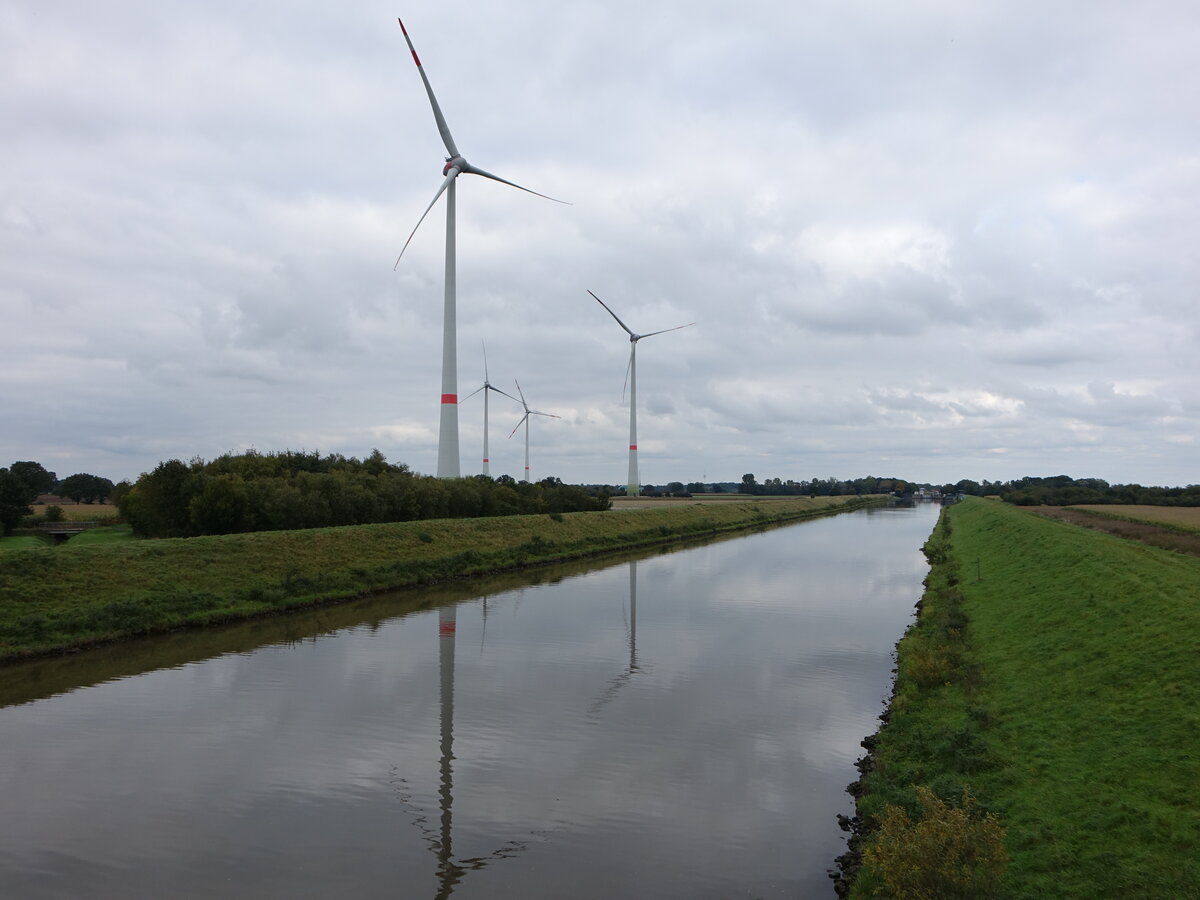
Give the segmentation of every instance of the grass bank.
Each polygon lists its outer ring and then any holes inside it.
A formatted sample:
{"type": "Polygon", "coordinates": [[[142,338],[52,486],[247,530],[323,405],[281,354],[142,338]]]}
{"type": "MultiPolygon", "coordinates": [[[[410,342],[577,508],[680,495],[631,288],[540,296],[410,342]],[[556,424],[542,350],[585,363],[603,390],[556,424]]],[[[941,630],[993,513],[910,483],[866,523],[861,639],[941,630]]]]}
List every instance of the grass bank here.
{"type": "Polygon", "coordinates": [[[46,546],[0,553],[0,660],[59,651],[140,634],[256,616],[388,590],[520,568],[565,559],[810,518],[879,501],[876,497],[820,497],[616,511],[410,522],[291,531],[155,540],[46,546]]]}
{"type": "Polygon", "coordinates": [[[854,897],[884,896],[908,884],[937,885],[932,896],[1097,898],[1200,896],[1200,800],[1194,786],[1200,783],[1200,658],[1194,647],[1200,628],[1200,560],[1039,516],[999,503],[970,499],[947,510],[925,549],[933,565],[916,623],[899,643],[896,689],[880,732],[863,743],[870,752],[860,764],[852,852],[843,862],[844,890],[854,897]],[[919,788],[929,788],[944,807],[931,813],[917,798],[919,788]],[[963,805],[964,787],[973,812],[953,820],[947,812],[963,805]],[[900,862],[887,851],[900,838],[908,851],[900,862]],[[1008,865],[1000,878],[978,877],[989,864],[997,875],[1005,855],[1008,865]]]}

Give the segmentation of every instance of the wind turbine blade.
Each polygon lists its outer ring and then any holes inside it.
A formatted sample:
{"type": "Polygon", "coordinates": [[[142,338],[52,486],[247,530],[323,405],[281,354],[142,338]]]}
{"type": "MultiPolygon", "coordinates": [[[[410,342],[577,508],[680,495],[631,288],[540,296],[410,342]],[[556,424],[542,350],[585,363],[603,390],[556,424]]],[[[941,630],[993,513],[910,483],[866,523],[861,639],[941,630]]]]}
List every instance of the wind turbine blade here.
{"type": "Polygon", "coordinates": [[[529,409],[519,385],[519,380],[513,379],[516,385],[520,396],[520,401],[528,413],[528,409],[529,409]]]}
{"type": "Polygon", "coordinates": [[[631,369],[633,364],[634,355],[634,351],[631,347],[631,352],[625,375],[625,380],[623,385],[622,398],[622,402],[624,402],[625,397],[628,386],[631,369]]]}
{"type": "Polygon", "coordinates": [[[485,380],[484,385],[490,387],[489,381],[487,361],[486,348],[486,343],[481,340],[482,349],[483,353],[483,357],[485,365],[485,380]]]}
{"type": "Polygon", "coordinates": [[[640,335],[639,339],[689,327],[697,323],[693,322],[671,328],[640,335]]]}
{"type": "Polygon", "coordinates": [[[452,180],[459,174],[459,170],[455,167],[451,167],[447,176],[438,190],[435,196],[418,221],[405,243],[394,265],[394,271],[408,246],[424,219],[437,201],[447,188],[452,180]]]}
{"type": "Polygon", "coordinates": [[[512,399],[516,402],[520,402],[517,398],[492,385],[489,384],[485,386],[490,390],[512,399]]]}
{"type": "Polygon", "coordinates": [[[522,418],[521,418],[508,437],[511,438],[521,426],[523,424],[526,422],[530,414],[528,410],[522,418]]]}
{"type": "Polygon", "coordinates": [[[471,397],[488,387],[489,386],[485,384],[464,397],[460,398],[458,402],[460,404],[471,397]]]}
{"type": "Polygon", "coordinates": [[[548,417],[558,418],[562,418],[561,416],[547,413],[535,410],[530,410],[530,414],[534,414],[543,416],[548,417]]]}
{"type": "Polygon", "coordinates": [[[457,157],[460,155],[456,147],[432,88],[410,38],[401,20],[397,18],[429,98],[435,119],[444,144],[451,158],[457,157]]]}
{"type": "Polygon", "coordinates": [[[626,326],[620,318],[597,296],[589,289],[587,292],[602,305],[627,333],[632,337],[635,336],[633,331],[626,326]]]}
{"type": "Polygon", "coordinates": [[[465,172],[487,178],[505,184],[546,199],[566,205],[573,205],[565,201],[556,199],[524,187],[520,185],[474,166],[468,163],[465,172]]]}

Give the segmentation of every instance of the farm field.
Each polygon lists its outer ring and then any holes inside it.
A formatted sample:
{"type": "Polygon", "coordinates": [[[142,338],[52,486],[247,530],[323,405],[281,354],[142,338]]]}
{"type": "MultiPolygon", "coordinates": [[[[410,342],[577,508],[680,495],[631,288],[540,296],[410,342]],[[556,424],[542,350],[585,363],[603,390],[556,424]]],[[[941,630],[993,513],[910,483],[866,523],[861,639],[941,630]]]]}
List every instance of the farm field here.
{"type": "MultiPolygon", "coordinates": [[[[60,503],[56,505],[63,511],[65,520],[70,521],[93,521],[111,518],[118,515],[118,511],[115,505],[104,503],[83,504],[79,503],[60,503]]],[[[33,505],[32,509],[35,516],[45,516],[47,505],[33,505]]]]}

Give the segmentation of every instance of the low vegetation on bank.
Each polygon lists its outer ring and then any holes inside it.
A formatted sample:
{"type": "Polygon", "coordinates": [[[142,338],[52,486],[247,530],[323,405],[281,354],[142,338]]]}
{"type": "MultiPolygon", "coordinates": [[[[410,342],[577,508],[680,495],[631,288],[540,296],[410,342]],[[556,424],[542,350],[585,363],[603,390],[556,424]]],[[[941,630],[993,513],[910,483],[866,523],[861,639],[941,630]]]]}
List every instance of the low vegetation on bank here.
{"type": "Polygon", "coordinates": [[[840,862],[839,893],[843,896],[1029,897],[1200,896],[1200,804],[1190,787],[1200,781],[1200,758],[1193,749],[1200,725],[1200,662],[1193,646],[1200,627],[1200,560],[1042,517],[997,503],[973,499],[948,509],[926,548],[932,567],[917,621],[899,644],[896,689],[880,732],[863,742],[869,752],[861,762],[850,851],[840,862]],[[899,840],[913,849],[906,854],[887,853],[899,840]]]}
{"type": "Polygon", "coordinates": [[[664,543],[817,516],[882,501],[877,497],[829,497],[685,505],[659,509],[531,515],[473,519],[449,519],[175,539],[127,541],[39,547],[0,554],[0,659],[51,652],[143,633],[231,620],[380,591],[506,570],[609,551],[664,543]]]}

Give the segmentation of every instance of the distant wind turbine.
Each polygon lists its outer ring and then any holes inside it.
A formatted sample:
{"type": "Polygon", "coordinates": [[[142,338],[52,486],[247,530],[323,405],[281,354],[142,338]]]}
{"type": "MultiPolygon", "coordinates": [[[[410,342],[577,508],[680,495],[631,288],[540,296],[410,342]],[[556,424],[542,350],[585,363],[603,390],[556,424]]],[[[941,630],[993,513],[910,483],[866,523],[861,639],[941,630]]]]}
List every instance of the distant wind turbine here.
{"type": "Polygon", "coordinates": [[[531,415],[538,415],[555,418],[562,418],[559,416],[531,409],[526,402],[518,382],[516,382],[520,401],[525,411],[524,415],[510,434],[510,439],[521,426],[525,425],[524,481],[529,482],[530,478],[529,453],[529,420],[531,415]]]}
{"type": "Polygon", "coordinates": [[[484,425],[482,475],[489,476],[489,464],[488,433],[489,429],[488,392],[495,392],[519,402],[516,398],[490,384],[488,377],[486,350],[486,344],[483,349],[485,372],[485,379],[483,385],[463,398],[463,402],[481,391],[485,394],[483,399],[484,409],[484,425]]]}
{"type": "Polygon", "coordinates": [[[637,342],[644,338],[684,328],[696,323],[691,323],[645,334],[636,334],[597,296],[588,289],[589,294],[604,308],[629,335],[631,350],[626,376],[630,399],[630,427],[627,490],[627,496],[639,496],[640,486],[637,453],[636,409],[636,350],[637,342]]]}
{"type": "Polygon", "coordinates": [[[475,174],[551,200],[551,198],[469,164],[458,151],[424,70],[402,21],[398,20],[427,93],[439,132],[448,153],[443,171],[444,179],[433,199],[420,218],[405,243],[396,261],[396,267],[423,220],[443,193],[447,193],[444,308],[439,440],[437,477],[458,477],[460,473],[457,396],[456,323],[456,228],[455,179],[462,173],[475,174]]]}

